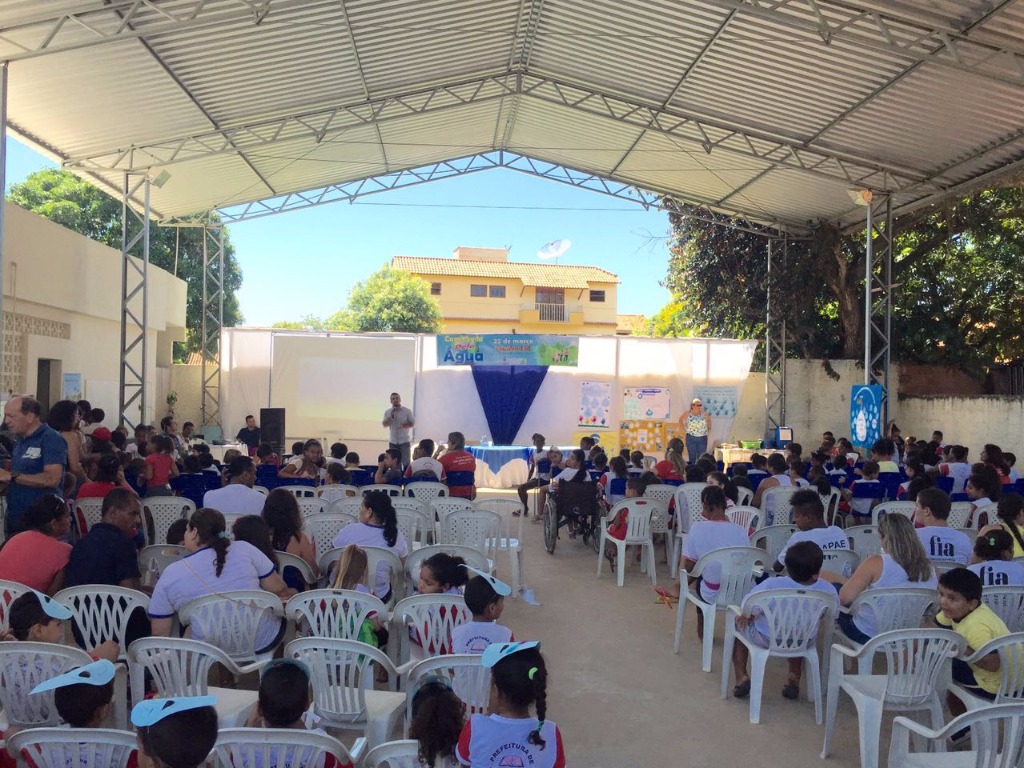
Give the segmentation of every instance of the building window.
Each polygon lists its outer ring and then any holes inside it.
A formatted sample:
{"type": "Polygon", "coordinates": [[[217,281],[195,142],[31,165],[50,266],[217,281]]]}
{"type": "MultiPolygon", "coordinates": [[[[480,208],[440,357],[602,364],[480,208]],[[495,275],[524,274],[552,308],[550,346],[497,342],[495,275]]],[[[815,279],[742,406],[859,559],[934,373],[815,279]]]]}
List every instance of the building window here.
{"type": "Polygon", "coordinates": [[[505,298],[505,286],[497,285],[490,285],[489,288],[489,296],[492,298],[505,298]]]}
{"type": "Polygon", "coordinates": [[[441,295],[441,283],[437,282],[432,282],[430,286],[430,295],[436,296],[441,295]]]}
{"type": "Polygon", "coordinates": [[[591,302],[598,302],[602,303],[605,302],[605,290],[590,290],[589,294],[591,302]]]}
{"type": "Polygon", "coordinates": [[[471,297],[487,297],[487,286],[479,284],[470,284],[470,293],[471,297]]]}

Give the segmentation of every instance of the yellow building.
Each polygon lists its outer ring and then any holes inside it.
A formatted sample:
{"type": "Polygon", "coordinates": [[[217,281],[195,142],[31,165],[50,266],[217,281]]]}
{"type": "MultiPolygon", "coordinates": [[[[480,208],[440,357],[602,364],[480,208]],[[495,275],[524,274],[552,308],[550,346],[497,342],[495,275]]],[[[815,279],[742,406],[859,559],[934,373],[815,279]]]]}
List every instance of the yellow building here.
{"type": "Polygon", "coordinates": [[[616,303],[617,275],[595,267],[509,261],[507,249],[458,247],[453,258],[395,256],[391,266],[420,276],[431,285],[431,293],[439,303],[443,319],[443,331],[447,333],[530,333],[600,335],[615,335],[617,327],[616,303]]]}

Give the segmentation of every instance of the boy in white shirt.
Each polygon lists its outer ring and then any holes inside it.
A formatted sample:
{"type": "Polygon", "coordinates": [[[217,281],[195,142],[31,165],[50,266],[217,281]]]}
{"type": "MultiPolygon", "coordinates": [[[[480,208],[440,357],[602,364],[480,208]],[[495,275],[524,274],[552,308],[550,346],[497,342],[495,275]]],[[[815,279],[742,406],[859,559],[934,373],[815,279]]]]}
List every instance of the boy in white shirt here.
{"type": "MultiPolygon", "coordinates": [[[[782,589],[797,589],[819,592],[829,597],[834,603],[834,611],[838,611],[838,594],[833,586],[818,577],[824,560],[821,548],[812,541],[803,541],[788,547],[785,560],[785,566],[789,575],[768,579],[754,586],[747,595],[782,589]]],[[[743,643],[736,641],[731,655],[737,682],[732,693],[738,698],[746,698],[750,692],[750,679],[747,669],[749,651],[743,643]]],[[[749,639],[759,646],[766,648],[770,646],[770,627],[761,613],[748,616],[739,616],[736,620],[737,629],[743,631],[749,639]]],[[[783,697],[792,700],[798,699],[802,672],[802,658],[790,658],[788,680],[782,691],[783,697]]]]}
{"type": "Polygon", "coordinates": [[[511,587],[491,575],[463,563],[462,567],[478,575],[469,580],[465,586],[464,597],[466,605],[473,615],[472,621],[457,625],[451,632],[452,654],[482,654],[489,645],[496,643],[507,643],[515,640],[510,629],[497,623],[503,611],[505,597],[511,594],[511,587]]]}
{"type": "Polygon", "coordinates": [[[883,490],[878,480],[879,470],[879,464],[874,461],[865,461],[860,470],[861,478],[856,480],[851,484],[850,488],[843,492],[843,498],[850,503],[851,513],[855,520],[854,525],[864,524],[863,520],[857,522],[855,518],[870,518],[872,509],[882,498],[883,490]],[[877,492],[877,496],[854,498],[853,489],[859,486],[873,494],[877,492]]]}
{"type": "Polygon", "coordinates": [[[970,538],[964,532],[948,527],[948,519],[951,508],[950,497],[939,488],[925,488],[918,493],[914,515],[914,522],[919,526],[916,532],[929,558],[934,561],[944,561],[966,566],[971,559],[972,545],[970,538]]]}
{"type": "Polygon", "coordinates": [[[781,572],[784,567],[786,554],[791,547],[801,542],[812,541],[823,551],[849,550],[849,539],[841,528],[835,525],[827,526],[824,519],[824,507],[820,496],[815,489],[806,489],[795,492],[791,498],[794,524],[799,528],[786,543],[773,567],[776,572],[781,572]]]}

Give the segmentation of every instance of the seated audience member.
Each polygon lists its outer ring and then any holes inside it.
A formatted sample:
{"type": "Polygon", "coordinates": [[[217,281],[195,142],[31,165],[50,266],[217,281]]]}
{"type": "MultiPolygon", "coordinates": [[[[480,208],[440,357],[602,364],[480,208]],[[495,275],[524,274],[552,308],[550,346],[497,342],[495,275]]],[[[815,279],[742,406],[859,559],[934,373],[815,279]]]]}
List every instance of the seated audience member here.
{"type": "Polygon", "coordinates": [[[468,570],[477,574],[466,583],[464,591],[465,602],[472,615],[472,620],[456,626],[451,633],[452,653],[459,654],[469,653],[481,655],[490,644],[513,642],[515,637],[510,629],[498,623],[503,611],[505,597],[509,596],[512,591],[510,586],[490,575],[469,566],[463,566],[468,570]]]}
{"type": "Polygon", "coordinates": [[[462,472],[475,473],[476,467],[476,459],[472,454],[465,450],[465,436],[460,432],[451,432],[448,437],[448,447],[445,453],[438,459],[449,482],[449,496],[457,498],[464,498],[471,499],[475,498],[476,490],[474,483],[463,485],[451,485],[451,472],[462,472]]]}
{"type": "Polygon", "coordinates": [[[39,498],[27,509],[22,521],[24,530],[10,538],[0,550],[0,579],[18,582],[42,593],[52,595],[64,587],[67,566],[72,546],[61,540],[70,531],[70,520],[67,504],[57,496],[47,494],[39,498]]]}
{"type": "Polygon", "coordinates": [[[900,484],[897,493],[897,500],[905,500],[910,482],[916,477],[923,476],[927,476],[923,463],[917,455],[911,455],[906,460],[904,467],[906,475],[908,479],[900,484]]]}
{"type": "Polygon", "coordinates": [[[803,449],[800,443],[792,442],[784,447],[784,457],[788,465],[794,460],[798,460],[803,461],[802,451],[803,449]]]}
{"type": "Polygon", "coordinates": [[[182,467],[181,474],[186,475],[201,475],[203,474],[201,465],[199,459],[199,457],[193,454],[185,455],[181,462],[182,467]]]}
{"type": "MultiPolygon", "coordinates": [[[[788,576],[766,579],[752,588],[749,595],[784,589],[795,589],[816,591],[826,595],[833,604],[834,612],[838,612],[838,599],[834,586],[819,577],[823,563],[823,551],[814,541],[807,540],[788,545],[783,562],[788,576]]],[[[751,682],[747,669],[750,651],[742,642],[736,642],[733,648],[732,662],[734,667],[736,683],[732,694],[738,698],[746,698],[750,692],[751,682]]],[[[736,619],[736,627],[758,646],[768,648],[771,644],[770,638],[772,631],[764,617],[758,613],[747,617],[742,615],[736,619]]],[[[782,697],[792,700],[798,699],[804,659],[797,657],[788,659],[789,672],[787,681],[782,690],[782,697]]]]}
{"type": "Polygon", "coordinates": [[[731,477],[730,479],[724,472],[715,471],[708,474],[706,480],[709,485],[714,485],[723,489],[726,496],[726,502],[727,508],[731,508],[738,503],[738,487],[731,477]]]}
{"type": "Polygon", "coordinates": [[[70,554],[66,580],[67,586],[98,584],[124,587],[138,590],[142,589],[137,549],[135,539],[142,525],[140,500],[132,491],[117,488],[109,492],[103,500],[101,521],[91,527],[86,535],[76,543],[70,554]]]}
{"type": "Polygon", "coordinates": [[[929,558],[934,561],[944,561],[966,566],[971,558],[972,544],[966,533],[949,527],[948,522],[951,506],[949,496],[939,488],[929,488],[918,492],[914,517],[917,534],[929,558]]]}
{"type": "MultiPolygon", "coordinates": [[[[204,508],[196,510],[190,517],[184,540],[190,556],[167,565],[154,588],[149,610],[153,636],[170,636],[173,617],[184,604],[198,597],[235,591],[263,589],[287,600],[296,592],[288,588],[268,557],[250,544],[242,541],[232,542],[227,533],[224,516],[215,509],[204,508]]],[[[286,622],[271,615],[260,620],[256,633],[256,653],[264,653],[278,646],[286,628],[286,622]]],[[[192,626],[193,638],[203,640],[196,626],[192,626]]]]}
{"type": "Polygon", "coordinates": [[[330,485],[349,484],[351,480],[351,475],[344,465],[337,462],[329,462],[325,471],[325,485],[330,485]]]}
{"type": "Polygon", "coordinates": [[[340,442],[336,442],[330,445],[330,451],[329,455],[326,459],[326,463],[329,467],[330,464],[336,463],[344,466],[345,462],[345,455],[349,452],[346,444],[340,442]]]}
{"type": "Polygon", "coordinates": [[[805,487],[810,484],[804,476],[805,468],[805,464],[801,459],[797,458],[791,460],[788,464],[788,475],[793,485],[800,487],[805,487]]]}
{"type": "Polygon", "coordinates": [[[1008,493],[1001,496],[997,503],[995,520],[990,519],[991,524],[981,529],[979,533],[979,538],[994,531],[1002,530],[1011,537],[1012,558],[1024,557],[1024,497],[1016,493],[1008,493]]]}
{"type": "MultiPolygon", "coordinates": [[[[556,477],[566,466],[561,450],[556,447],[551,447],[547,453],[547,458],[550,463],[548,474],[552,478],[556,477]]],[[[538,498],[537,513],[533,518],[533,522],[541,522],[543,518],[547,495],[551,489],[550,480],[549,482],[539,487],[538,498]]]]}
{"type": "Polygon", "coordinates": [[[111,491],[116,488],[120,488],[135,494],[134,489],[126,483],[121,462],[116,455],[103,455],[98,458],[94,465],[95,469],[93,479],[83,484],[77,494],[77,499],[96,498],[103,498],[111,491]]]}
{"type": "Polygon", "coordinates": [[[405,471],[405,477],[409,478],[413,477],[443,482],[444,478],[444,469],[440,462],[433,457],[436,447],[433,440],[427,438],[420,440],[413,450],[412,460],[405,471]]]}
{"type": "Polygon", "coordinates": [[[166,435],[159,434],[151,436],[145,461],[146,497],[173,495],[169,483],[171,479],[176,478],[179,474],[178,468],[173,458],[174,444],[172,438],[166,435]]]}
{"type": "MultiPolygon", "coordinates": [[[[997,503],[1002,494],[1002,485],[995,469],[989,465],[982,463],[972,465],[971,472],[965,484],[965,492],[972,504],[971,520],[980,509],[997,503]]],[[[990,516],[987,511],[982,513],[983,518],[980,522],[984,524],[991,522],[990,516]]]]}
{"type": "Polygon", "coordinates": [[[224,487],[205,492],[202,506],[220,511],[223,515],[261,515],[266,498],[263,494],[253,489],[256,477],[256,470],[253,460],[246,455],[239,454],[228,467],[229,482],[224,487]]]}
{"type": "Polygon", "coordinates": [[[459,764],[455,756],[455,751],[465,724],[465,704],[452,689],[452,683],[445,677],[438,675],[426,675],[413,683],[411,712],[412,716],[408,728],[408,737],[418,742],[418,766],[439,766],[443,768],[456,768],[459,764]]]}
{"type": "Polygon", "coordinates": [[[1021,478],[1021,473],[1015,468],[1016,460],[1016,455],[1008,451],[1003,451],[1003,458],[1008,468],[1009,479],[1011,483],[1017,483],[1021,478]]]}
{"type": "Polygon", "coordinates": [[[202,446],[207,448],[207,450],[198,452],[197,456],[202,473],[206,475],[208,480],[219,482],[222,477],[222,470],[217,466],[215,461],[207,446],[202,446]]]}
{"type": "Polygon", "coordinates": [[[967,567],[981,578],[983,586],[1024,586],[1024,563],[1013,561],[1013,555],[1016,543],[1009,533],[998,527],[992,527],[986,532],[981,532],[974,543],[972,563],[967,567]]]}
{"type": "Polygon", "coordinates": [[[766,476],[769,474],[768,467],[768,458],[760,453],[755,453],[751,455],[750,462],[751,466],[747,471],[748,477],[757,476],[766,476]]]}
{"type": "Polygon", "coordinates": [[[528,491],[535,488],[539,489],[549,484],[551,475],[549,467],[542,472],[538,466],[538,462],[547,460],[548,452],[545,448],[546,436],[535,432],[532,436],[533,447],[528,462],[528,476],[526,482],[519,486],[517,491],[520,501],[527,510],[528,508],[528,491]]]}
{"type": "Polygon", "coordinates": [[[965,493],[965,484],[971,472],[971,465],[967,462],[968,448],[960,445],[952,445],[950,449],[950,456],[949,461],[941,463],[938,468],[940,476],[953,478],[953,485],[951,493],[965,493]]]}
{"type": "Polygon", "coordinates": [[[815,489],[803,489],[794,493],[790,499],[794,524],[798,529],[789,539],[781,551],[773,569],[778,572],[783,569],[787,550],[800,542],[810,541],[817,545],[823,552],[829,552],[850,549],[849,540],[842,529],[835,525],[827,526],[824,517],[824,507],[820,496],[815,489]]]}
{"type": "Polygon", "coordinates": [[[1011,483],[1009,472],[1009,467],[1005,461],[1002,450],[999,446],[992,444],[984,444],[980,457],[980,461],[995,469],[1001,485],[1006,485],[1011,483]]]}
{"type": "Polygon", "coordinates": [[[880,501],[883,494],[883,490],[878,479],[878,463],[873,461],[865,461],[860,471],[861,478],[854,480],[849,489],[843,491],[843,499],[849,503],[854,520],[861,519],[854,524],[864,524],[864,518],[870,519],[872,510],[880,501]],[[877,498],[853,498],[853,488],[867,488],[877,494],[877,498]]]}
{"type": "Polygon", "coordinates": [[[173,522],[168,528],[166,538],[166,544],[176,546],[184,546],[184,540],[185,534],[188,524],[187,520],[181,519],[173,522]]]}
{"type": "Polygon", "coordinates": [[[296,441],[292,443],[291,454],[291,458],[301,456],[304,451],[304,445],[303,441],[296,441]]]}
{"type": "Polygon", "coordinates": [[[217,713],[215,707],[216,699],[212,696],[196,697],[177,697],[170,699],[148,699],[136,704],[131,712],[131,720],[136,729],[139,747],[138,760],[140,768],[198,768],[206,763],[217,737],[218,731],[217,713]]]}
{"type": "Polygon", "coordinates": [[[350,470],[357,469],[361,469],[360,458],[359,454],[353,451],[349,451],[345,457],[345,467],[350,470]]]}
{"type": "MultiPolygon", "coordinates": [[[[410,550],[408,543],[398,527],[396,513],[391,500],[387,493],[380,491],[370,491],[364,494],[359,513],[359,522],[344,526],[333,539],[332,547],[343,548],[351,544],[363,547],[369,546],[389,548],[403,563],[410,550]]],[[[378,564],[375,574],[371,576],[373,594],[388,603],[392,595],[390,568],[385,561],[378,564]]]]}
{"type": "MultiPolygon", "coordinates": [[[[71,609],[48,596],[34,590],[23,594],[10,603],[7,615],[10,633],[16,641],[26,641],[56,644],[65,644],[65,622],[73,617],[71,609]]],[[[105,659],[115,663],[120,653],[120,648],[115,641],[107,641],[86,652],[95,660],[105,659]]]]}
{"type": "Polygon", "coordinates": [[[260,443],[256,450],[256,460],[259,465],[275,466],[280,467],[281,459],[274,447],[271,443],[260,443]]]}
{"type": "Polygon", "coordinates": [[[638,450],[633,450],[630,455],[631,470],[638,470],[643,471],[647,468],[644,465],[644,454],[638,450]]]}
{"type": "Polygon", "coordinates": [[[748,474],[748,469],[744,464],[732,465],[732,478],[737,487],[741,487],[752,491],[752,486],[748,474]]]}
{"type": "Polygon", "coordinates": [[[685,476],[686,464],[683,458],[684,445],[682,438],[674,437],[669,440],[664,460],[655,464],[653,470],[661,480],[669,480],[682,482],[685,476]]]}
{"type": "Polygon", "coordinates": [[[879,473],[894,473],[899,472],[898,464],[892,459],[896,453],[896,449],[892,440],[886,437],[884,437],[875,441],[872,447],[872,459],[879,464],[879,473]]]}
{"type": "Polygon", "coordinates": [[[581,449],[574,449],[570,451],[566,460],[566,467],[558,475],[553,477],[550,490],[551,493],[557,493],[561,483],[566,482],[590,482],[591,478],[585,467],[586,459],[585,452],[581,449]]]}
{"type": "Polygon", "coordinates": [[[397,449],[393,449],[389,448],[379,456],[377,469],[373,479],[376,484],[380,484],[401,485],[402,478],[401,457],[401,451],[397,449]]]}
{"type": "Polygon", "coordinates": [[[322,446],[318,440],[311,439],[301,444],[301,450],[298,455],[294,455],[279,471],[279,477],[284,478],[294,477],[308,479],[315,479],[319,477],[320,465],[322,458],[322,446]]]}
{"type": "Polygon", "coordinates": [[[914,478],[908,484],[905,500],[910,501],[916,501],[919,493],[926,488],[932,488],[936,487],[935,480],[929,475],[923,474],[914,478]]]}
{"type": "MultiPolygon", "coordinates": [[[[297,556],[307,563],[315,577],[319,577],[319,568],[314,547],[309,538],[303,530],[303,519],[296,498],[292,493],[280,488],[273,491],[267,496],[261,515],[269,527],[274,550],[297,556]]],[[[291,587],[297,588],[301,585],[297,574],[290,574],[292,569],[288,569],[285,580],[291,587]]],[[[328,466],[344,471],[343,467],[335,463],[328,466]]]]}
{"type": "MultiPolygon", "coordinates": [[[[938,582],[936,572],[915,532],[914,525],[907,517],[895,513],[880,516],[878,528],[882,549],[880,554],[871,555],[864,559],[850,578],[831,572],[824,576],[828,581],[841,585],[839,596],[842,607],[849,607],[860,594],[867,590],[905,586],[935,589],[938,582]]],[[[878,633],[873,611],[866,606],[855,614],[841,613],[837,616],[838,627],[848,638],[862,644],[878,633]]]]}
{"type": "Polygon", "coordinates": [[[605,474],[603,486],[605,502],[609,509],[617,503],[626,497],[626,490],[630,477],[625,459],[620,455],[612,458],[609,464],[609,471],[605,474]]]}
{"type": "MultiPolygon", "coordinates": [[[[612,538],[622,541],[628,531],[628,510],[622,508],[608,526],[608,535],[612,538]]],[[[646,485],[640,478],[635,477],[626,479],[624,498],[635,498],[643,496],[646,485]]],[[[618,549],[614,543],[606,542],[604,556],[609,562],[613,572],[616,566],[616,560],[618,549]]]]}
{"type": "MultiPolygon", "coordinates": [[[[752,505],[760,508],[762,504],[762,498],[769,489],[779,487],[791,487],[793,483],[788,474],[788,467],[784,458],[781,454],[774,453],[767,457],[767,465],[771,474],[760,482],[751,502],[752,505]]],[[[770,525],[774,520],[774,504],[772,508],[766,509],[766,517],[765,524],[770,525]]]]}

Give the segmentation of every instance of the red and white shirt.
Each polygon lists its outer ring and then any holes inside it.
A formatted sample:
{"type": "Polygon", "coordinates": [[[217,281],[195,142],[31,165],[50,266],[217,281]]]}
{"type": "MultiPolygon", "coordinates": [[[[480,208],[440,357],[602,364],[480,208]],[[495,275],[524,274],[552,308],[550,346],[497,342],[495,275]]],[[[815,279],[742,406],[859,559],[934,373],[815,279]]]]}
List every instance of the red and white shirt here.
{"type": "Polygon", "coordinates": [[[538,726],[535,718],[521,719],[509,718],[495,714],[489,715],[475,714],[465,725],[457,745],[456,756],[461,764],[470,768],[564,768],[566,762],[560,733],[554,721],[545,721],[541,730],[541,737],[546,742],[543,748],[529,743],[528,736],[538,726]]]}

